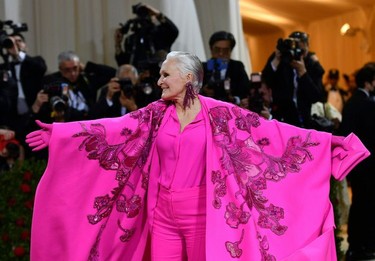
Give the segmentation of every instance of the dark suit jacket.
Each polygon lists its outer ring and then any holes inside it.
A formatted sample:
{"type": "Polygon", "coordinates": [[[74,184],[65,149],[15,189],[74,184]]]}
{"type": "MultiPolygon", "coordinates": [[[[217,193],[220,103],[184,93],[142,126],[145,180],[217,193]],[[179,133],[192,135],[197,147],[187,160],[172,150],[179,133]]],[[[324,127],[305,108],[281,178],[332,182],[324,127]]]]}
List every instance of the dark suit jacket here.
{"type": "MultiPolygon", "coordinates": [[[[67,79],[64,78],[60,72],[56,72],[52,74],[45,76],[43,80],[43,85],[47,86],[48,84],[57,83],[67,83],[74,90],[80,91],[84,97],[90,110],[96,102],[96,97],[98,89],[106,84],[110,79],[114,77],[116,73],[116,69],[112,67],[106,65],[98,64],[92,62],[88,62],[85,67],[84,71],[79,77],[76,83],[69,83],[67,79]]],[[[70,108],[67,113],[66,121],[70,121],[81,120],[87,119],[88,115],[87,113],[81,112],[70,108]]],[[[41,111],[37,117],[49,121],[50,108],[48,108],[49,104],[44,104],[41,111]]]]}
{"type": "Polygon", "coordinates": [[[340,126],[340,134],[345,135],[352,132],[356,134],[370,152],[370,156],[356,166],[349,174],[347,178],[350,183],[352,191],[352,204],[350,210],[348,226],[348,240],[351,247],[364,246],[375,249],[375,227],[374,223],[375,209],[375,102],[368,97],[362,90],[358,89],[344,106],[342,122],[340,126]]]}
{"type": "Polygon", "coordinates": [[[274,71],[271,65],[271,62],[274,58],[275,54],[273,53],[269,58],[262,72],[262,78],[272,90],[273,102],[272,106],[273,110],[272,114],[275,119],[297,126],[304,127],[309,127],[309,123],[311,111],[311,105],[318,101],[322,101],[324,97],[324,89],[322,81],[324,70],[320,63],[311,59],[312,52],[304,59],[307,73],[302,76],[297,78],[298,88],[297,92],[298,108],[296,106],[293,100],[294,90],[294,69],[288,64],[281,61],[276,71],[274,71]]]}
{"type": "MultiPolygon", "coordinates": [[[[230,84],[231,94],[240,98],[241,99],[248,97],[248,92],[250,87],[250,83],[248,75],[245,70],[244,64],[240,61],[230,59],[228,65],[225,77],[226,79],[230,79],[230,84]]],[[[214,98],[221,100],[228,101],[226,93],[222,85],[219,87],[215,88],[215,94],[214,98]]],[[[203,62],[204,72],[204,78],[203,85],[207,85],[209,81],[212,74],[207,67],[207,62],[203,62]]]]}
{"type": "Polygon", "coordinates": [[[47,70],[46,64],[44,60],[41,56],[37,56],[33,57],[26,55],[25,59],[21,64],[20,78],[27,103],[30,108],[35,100],[38,92],[42,89],[42,80],[44,75],[47,70]]]}

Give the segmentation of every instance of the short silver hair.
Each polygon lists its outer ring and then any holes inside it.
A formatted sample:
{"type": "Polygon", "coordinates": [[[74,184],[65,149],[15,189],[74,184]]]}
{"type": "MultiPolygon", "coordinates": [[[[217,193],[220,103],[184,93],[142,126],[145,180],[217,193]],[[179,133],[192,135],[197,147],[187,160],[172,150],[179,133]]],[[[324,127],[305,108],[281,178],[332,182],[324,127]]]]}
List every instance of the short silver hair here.
{"type": "Polygon", "coordinates": [[[192,86],[197,93],[199,93],[203,83],[203,67],[201,62],[199,58],[195,55],[187,52],[177,51],[173,51],[169,53],[168,53],[166,57],[167,61],[169,59],[176,61],[176,66],[180,73],[184,75],[191,73],[193,76],[192,86]]]}
{"type": "Polygon", "coordinates": [[[124,64],[119,67],[118,68],[116,73],[117,77],[121,77],[119,76],[121,75],[125,72],[131,72],[137,79],[139,76],[138,71],[135,66],[134,66],[130,64],[124,64]]]}
{"type": "Polygon", "coordinates": [[[75,52],[71,51],[62,51],[58,56],[58,65],[60,66],[62,62],[69,61],[74,61],[78,62],[80,61],[79,57],[75,52]]]}

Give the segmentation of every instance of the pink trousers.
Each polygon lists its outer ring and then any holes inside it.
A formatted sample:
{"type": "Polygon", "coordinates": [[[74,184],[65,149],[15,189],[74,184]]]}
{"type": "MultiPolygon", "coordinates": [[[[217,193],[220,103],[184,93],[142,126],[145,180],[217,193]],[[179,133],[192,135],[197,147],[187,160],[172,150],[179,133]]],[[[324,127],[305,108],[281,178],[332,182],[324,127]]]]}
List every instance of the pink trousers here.
{"type": "Polygon", "coordinates": [[[175,191],[166,189],[161,185],[157,205],[154,214],[154,221],[151,236],[151,255],[153,261],[188,260],[200,261],[205,260],[206,205],[206,185],[198,187],[175,191]]]}

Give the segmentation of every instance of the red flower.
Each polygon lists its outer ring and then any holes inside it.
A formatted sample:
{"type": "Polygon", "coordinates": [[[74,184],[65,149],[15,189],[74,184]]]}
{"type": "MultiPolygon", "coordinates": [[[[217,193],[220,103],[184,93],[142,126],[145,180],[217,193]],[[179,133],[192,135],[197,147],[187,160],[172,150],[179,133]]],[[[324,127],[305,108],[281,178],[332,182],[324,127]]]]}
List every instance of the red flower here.
{"type": "Polygon", "coordinates": [[[17,226],[20,226],[21,227],[25,225],[25,220],[22,218],[18,218],[15,222],[17,226]]]}
{"type": "Polygon", "coordinates": [[[23,231],[22,231],[21,235],[21,239],[24,240],[29,240],[30,238],[30,231],[29,230],[25,230],[23,231]]]}
{"type": "Polygon", "coordinates": [[[16,199],[14,198],[10,198],[8,201],[8,206],[10,207],[15,206],[16,202],[16,199]]]}
{"type": "Polygon", "coordinates": [[[24,205],[25,207],[29,209],[33,209],[33,204],[34,204],[33,200],[29,200],[25,202],[24,205]]]}
{"type": "Polygon", "coordinates": [[[15,256],[19,257],[24,256],[26,251],[25,251],[24,247],[20,246],[18,246],[14,248],[13,252],[15,256]]]}
{"type": "Polygon", "coordinates": [[[23,180],[26,181],[31,181],[32,177],[32,172],[28,171],[25,171],[24,173],[23,180]]]}
{"type": "Polygon", "coordinates": [[[25,183],[21,184],[21,187],[20,187],[23,192],[26,193],[30,193],[31,191],[31,187],[27,184],[23,184],[25,183]]]}
{"type": "Polygon", "coordinates": [[[6,233],[1,236],[2,241],[6,242],[9,241],[10,237],[9,238],[9,234],[6,233]]]}

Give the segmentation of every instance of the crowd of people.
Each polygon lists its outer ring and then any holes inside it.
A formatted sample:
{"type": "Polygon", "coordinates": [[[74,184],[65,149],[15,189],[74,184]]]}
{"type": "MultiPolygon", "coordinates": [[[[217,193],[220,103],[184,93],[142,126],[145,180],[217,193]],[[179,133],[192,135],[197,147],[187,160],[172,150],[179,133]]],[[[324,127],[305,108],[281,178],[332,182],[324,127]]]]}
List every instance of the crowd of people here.
{"type": "MultiPolygon", "coordinates": [[[[330,168],[336,167],[335,155],[340,153],[351,171],[347,179],[352,191],[352,202],[349,213],[347,261],[375,259],[375,227],[372,219],[375,211],[374,162],[375,137],[371,132],[375,127],[375,63],[368,63],[351,75],[344,75],[346,88],[339,85],[340,73],[338,69],[330,69],[325,80],[325,71],[316,54],[309,49],[309,34],[300,31],[292,32],[287,39],[279,39],[262,72],[249,74],[242,62],[230,58],[236,42],[231,32],[215,31],[209,39],[211,58],[202,63],[193,54],[169,51],[179,32],[171,20],[158,10],[148,5],[139,4],[132,7],[136,17],[115,31],[115,57],[118,68],[92,62],[83,63],[74,51],[64,51],[57,55],[58,71],[47,75],[47,65],[42,57],[28,54],[24,36],[19,33],[8,36],[14,42],[7,50],[10,60],[0,66],[0,172],[8,170],[28,157],[48,158],[48,152],[56,156],[56,147],[66,160],[74,159],[86,163],[81,166],[63,166],[51,157],[50,167],[45,176],[60,176],[70,180],[74,174],[88,176],[82,168],[99,168],[95,164],[91,165],[75,150],[76,142],[72,137],[87,136],[89,140],[82,141],[89,158],[99,160],[100,173],[115,171],[117,180],[99,180],[109,188],[116,185],[116,189],[125,191],[108,197],[108,203],[96,202],[97,213],[89,217],[89,226],[111,216],[111,208],[117,208],[112,218],[122,220],[124,213],[131,218],[114,225],[99,227],[92,232],[93,242],[77,236],[85,242],[71,240],[64,257],[69,260],[78,256],[96,260],[100,254],[104,259],[117,258],[123,254],[140,261],[147,242],[147,230],[151,231],[151,255],[154,260],[178,257],[172,260],[203,260],[208,251],[219,259],[227,252],[233,257],[268,260],[294,253],[295,248],[287,246],[282,250],[283,240],[303,249],[308,243],[296,243],[293,238],[307,238],[312,235],[295,231],[276,240],[275,235],[283,235],[286,229],[281,223],[284,209],[265,203],[277,198],[263,193],[269,179],[276,181],[285,177],[290,172],[299,172],[312,182],[317,178],[307,175],[316,167],[329,178],[332,170],[337,178],[345,174],[330,168]],[[308,143],[308,129],[318,129],[316,117],[328,118],[332,123],[331,134],[351,137],[350,141],[317,132],[312,135],[313,142],[308,143]],[[251,214],[243,209],[245,204],[249,210],[257,209],[255,230],[238,229],[240,224],[247,224],[251,214]],[[109,231],[116,228],[121,241],[129,247],[114,242],[110,247],[99,243],[113,236],[109,231]],[[221,224],[215,209],[221,213],[230,229],[222,229],[223,234],[218,234],[215,224],[221,224]],[[254,244],[253,238],[258,238],[258,250],[255,254],[238,245],[254,244]],[[297,148],[306,152],[300,161],[290,155],[296,146],[313,146],[297,148]],[[303,137],[306,141],[305,145],[290,140],[284,132],[303,137]],[[213,250],[230,236],[238,241],[226,242],[225,252],[213,250]],[[332,158],[332,164],[319,164],[313,157],[325,160],[332,158]],[[246,118],[247,109],[255,113],[261,118],[246,118]],[[291,164],[276,172],[275,164],[291,164]],[[282,153],[288,159],[278,159],[275,152],[282,153]],[[206,206],[208,196],[215,207],[206,206]],[[73,250],[78,243],[83,247],[80,251],[73,250]],[[351,132],[359,137],[360,141],[350,136],[351,132]],[[273,143],[273,150],[263,149],[273,143]],[[369,157],[361,141],[371,153],[369,157]],[[306,164],[307,158],[316,163],[306,164]],[[61,125],[54,125],[55,122],[67,122],[61,125]],[[111,206],[115,202],[125,205],[111,206]],[[270,229],[264,233],[257,229],[270,229]],[[327,145],[324,150],[318,143],[327,145]],[[265,179],[259,177],[263,170],[265,179]],[[224,156],[218,156],[221,149],[224,156]],[[142,190],[148,186],[148,193],[142,190]],[[84,125],[74,125],[78,121],[84,125]]],[[[47,226],[34,237],[34,260],[46,260],[62,254],[59,248],[47,247],[46,241],[55,242],[51,239],[52,227],[47,226]]],[[[39,188],[40,204],[52,204],[50,192],[63,194],[72,204],[81,194],[74,195],[67,180],[65,188],[58,183],[39,188]]],[[[41,227],[47,216],[53,219],[60,217],[75,222],[57,211],[45,214],[36,206],[35,227],[41,227]]],[[[81,220],[80,225],[58,233],[79,233],[87,235],[87,220],[81,220]]],[[[98,193],[97,185],[79,186],[93,194],[98,193]]],[[[71,206],[78,213],[89,213],[91,209],[80,206],[71,206]]],[[[279,195],[297,189],[290,184],[282,188],[279,195]]],[[[299,191],[304,193],[301,179],[299,191]]],[[[310,218],[301,214],[301,220],[310,218]]],[[[322,221],[318,218],[311,223],[322,221]]]]}

